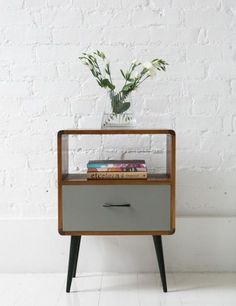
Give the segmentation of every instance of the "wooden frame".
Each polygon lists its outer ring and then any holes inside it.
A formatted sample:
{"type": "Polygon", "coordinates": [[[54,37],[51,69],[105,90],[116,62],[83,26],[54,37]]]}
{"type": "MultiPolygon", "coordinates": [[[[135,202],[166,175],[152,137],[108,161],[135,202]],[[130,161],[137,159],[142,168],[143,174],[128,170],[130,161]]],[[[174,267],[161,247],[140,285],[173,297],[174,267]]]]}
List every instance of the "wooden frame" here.
{"type": "Polygon", "coordinates": [[[176,172],[176,140],[175,131],[166,129],[150,130],[152,129],[138,130],[133,129],[131,130],[63,130],[59,131],[57,136],[58,146],[57,151],[58,149],[58,230],[61,235],[81,236],[82,235],[172,235],[175,231],[175,204],[176,172]],[[63,231],[62,204],[62,185],[170,185],[171,189],[171,210],[170,214],[171,218],[171,231],[105,231],[100,232],[94,231],[85,232],[69,231],[63,231]],[[166,135],[167,139],[167,146],[166,153],[167,151],[166,166],[167,172],[165,176],[156,176],[149,178],[146,180],[95,180],[88,180],[81,175],[70,175],[68,172],[68,166],[69,162],[68,157],[68,142],[69,135],[113,135],[111,134],[122,135],[135,134],[140,135],[144,134],[155,135],[166,135]]]}

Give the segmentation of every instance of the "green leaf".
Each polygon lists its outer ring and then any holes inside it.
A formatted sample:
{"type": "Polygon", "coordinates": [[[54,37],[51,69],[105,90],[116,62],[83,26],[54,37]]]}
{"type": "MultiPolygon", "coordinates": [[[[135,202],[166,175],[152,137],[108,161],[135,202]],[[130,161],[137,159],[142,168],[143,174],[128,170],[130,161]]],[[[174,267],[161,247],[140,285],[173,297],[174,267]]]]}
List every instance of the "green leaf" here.
{"type": "Polygon", "coordinates": [[[113,101],[112,102],[112,109],[115,114],[120,114],[124,112],[130,108],[130,102],[123,102],[125,103],[119,102],[118,103],[113,101]]]}
{"type": "Polygon", "coordinates": [[[121,68],[120,71],[123,77],[126,79],[125,74],[121,68]]]}
{"type": "Polygon", "coordinates": [[[101,80],[102,86],[102,87],[107,88],[107,87],[112,90],[116,89],[115,88],[115,86],[107,79],[103,79],[101,80]]]}

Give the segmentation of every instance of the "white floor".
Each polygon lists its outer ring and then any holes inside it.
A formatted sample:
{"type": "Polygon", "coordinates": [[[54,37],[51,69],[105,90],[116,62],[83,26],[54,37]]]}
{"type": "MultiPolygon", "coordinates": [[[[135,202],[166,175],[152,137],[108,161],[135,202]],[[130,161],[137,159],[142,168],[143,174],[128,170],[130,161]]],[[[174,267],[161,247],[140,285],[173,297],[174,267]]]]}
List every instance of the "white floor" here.
{"type": "Polygon", "coordinates": [[[71,293],[66,293],[65,288],[66,274],[0,274],[0,305],[3,306],[62,306],[72,306],[76,305],[83,306],[127,306],[170,306],[206,306],[210,305],[221,306],[236,306],[236,273],[173,273],[167,274],[168,287],[169,293],[163,293],[161,287],[159,274],[149,273],[147,274],[83,274],[73,280],[71,289],[71,293]]]}

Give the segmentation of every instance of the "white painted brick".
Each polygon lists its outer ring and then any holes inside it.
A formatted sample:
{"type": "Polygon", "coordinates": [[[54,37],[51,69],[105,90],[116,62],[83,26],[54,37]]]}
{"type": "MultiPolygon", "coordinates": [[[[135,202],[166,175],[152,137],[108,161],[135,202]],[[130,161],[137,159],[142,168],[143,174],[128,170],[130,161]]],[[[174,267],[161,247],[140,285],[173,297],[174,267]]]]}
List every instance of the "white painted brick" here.
{"type": "Polygon", "coordinates": [[[206,1],[198,0],[190,0],[192,1],[186,0],[173,0],[173,4],[172,2],[173,7],[181,8],[179,7],[181,7],[185,9],[201,8],[204,10],[207,8],[219,8],[220,6],[220,0],[204,0],[206,1]]]}
{"type": "Polygon", "coordinates": [[[174,127],[173,116],[170,114],[152,113],[148,113],[150,114],[143,113],[136,116],[138,124],[139,127],[144,129],[147,128],[154,129],[152,128],[159,129],[173,129],[174,127]]]}
{"type": "Polygon", "coordinates": [[[149,2],[149,6],[153,9],[158,9],[167,8],[171,7],[172,1],[170,0],[152,0],[149,2]]]}
{"type": "Polygon", "coordinates": [[[223,49],[221,47],[217,47],[217,49],[215,46],[207,45],[201,46],[203,45],[195,45],[191,46],[188,46],[186,50],[186,55],[187,61],[191,62],[194,61],[198,62],[201,61],[207,61],[211,62],[214,61],[218,61],[222,60],[223,49]]]}
{"type": "Polygon", "coordinates": [[[196,97],[194,98],[193,109],[193,115],[211,115],[216,114],[218,109],[219,101],[218,97],[212,96],[203,96],[201,97],[196,97]]]}
{"type": "Polygon", "coordinates": [[[140,26],[161,25],[167,25],[165,24],[172,25],[179,25],[180,23],[180,14],[179,10],[170,9],[156,10],[151,10],[145,9],[147,10],[140,9],[142,10],[136,10],[132,15],[132,24],[135,26],[140,26]]]}
{"type": "Polygon", "coordinates": [[[45,110],[45,101],[39,98],[34,97],[30,97],[28,98],[21,98],[20,100],[22,105],[21,105],[23,113],[26,115],[30,116],[32,118],[36,116],[40,116],[45,110]]]}
{"type": "Polygon", "coordinates": [[[91,41],[95,44],[100,44],[102,41],[102,37],[97,33],[97,29],[82,27],[79,28],[71,28],[57,29],[53,30],[53,42],[57,44],[77,44],[88,45],[92,42],[91,41]]]}
{"type": "Polygon", "coordinates": [[[144,108],[145,113],[152,112],[161,113],[163,113],[161,114],[170,112],[170,106],[169,97],[167,96],[158,96],[158,95],[154,98],[155,97],[149,98],[149,96],[146,100],[143,108],[144,108]]]}
{"type": "Polygon", "coordinates": [[[46,10],[42,12],[42,24],[45,26],[57,26],[61,27],[66,26],[80,26],[82,23],[82,15],[79,9],[67,9],[67,10],[60,8],[56,8],[51,10],[46,10]]]}
{"type": "Polygon", "coordinates": [[[7,82],[1,81],[0,84],[0,96],[3,97],[11,97],[28,96],[29,94],[29,84],[26,82],[7,82]]]}
{"type": "MultiPolygon", "coordinates": [[[[102,115],[107,99],[106,92],[98,86],[88,70],[78,59],[82,52],[104,50],[111,62],[114,82],[121,85],[119,68],[127,68],[132,60],[136,58],[144,62],[156,57],[164,58],[169,64],[166,74],[161,72],[157,78],[148,80],[132,95],[138,128],[174,128],[177,133],[177,173],[180,180],[177,207],[182,214],[203,215],[211,213],[229,215],[235,210],[233,182],[235,181],[236,89],[235,73],[236,53],[236,34],[234,25],[235,1],[231,0],[90,0],[0,0],[0,144],[0,178],[1,198],[0,213],[2,218],[7,217],[35,216],[40,217],[56,216],[57,189],[56,180],[57,153],[56,133],[59,129],[74,128],[100,128],[102,115]],[[227,198],[223,192],[228,191],[227,198]]],[[[128,148],[122,140],[105,140],[106,151],[98,141],[85,141],[81,144],[87,149],[78,154],[74,154],[71,167],[76,171],[84,169],[88,159],[106,157],[129,158],[140,157],[140,150],[146,149],[142,155],[150,165],[157,163],[161,172],[163,155],[157,149],[155,154],[150,154],[151,144],[146,138],[141,138],[129,142],[128,148]]],[[[162,145],[155,142],[160,150],[162,145]]]]}
{"type": "Polygon", "coordinates": [[[111,64],[112,69],[113,69],[118,66],[119,69],[120,65],[121,64],[115,63],[118,62],[122,59],[129,59],[129,62],[135,59],[134,51],[129,46],[125,45],[124,46],[118,45],[114,46],[114,45],[107,44],[107,45],[104,44],[98,47],[102,50],[104,51],[107,56],[107,57],[111,64]]]}
{"type": "Polygon", "coordinates": [[[121,7],[121,0],[112,1],[108,0],[99,0],[98,3],[99,7],[101,10],[114,9],[120,9],[121,7]]]}
{"type": "Polygon", "coordinates": [[[10,115],[9,114],[14,117],[19,114],[19,111],[21,107],[21,102],[19,98],[20,97],[7,97],[5,98],[1,98],[0,109],[0,113],[4,115],[4,118],[7,118],[5,117],[10,115]]]}
{"type": "Polygon", "coordinates": [[[47,0],[47,3],[49,7],[70,7],[72,4],[72,0],[47,0]]]}
{"type": "Polygon", "coordinates": [[[75,153],[76,155],[77,153],[76,151],[81,150],[90,150],[99,149],[97,148],[101,147],[102,141],[100,136],[94,135],[87,135],[83,136],[79,136],[71,139],[69,144],[70,148],[74,148],[76,149],[75,153]]]}
{"type": "Polygon", "coordinates": [[[181,81],[171,81],[173,80],[167,81],[160,81],[156,79],[150,80],[146,80],[145,85],[144,82],[138,91],[139,92],[143,94],[150,95],[150,93],[156,95],[171,95],[180,96],[182,92],[182,85],[181,81]]]}
{"type": "Polygon", "coordinates": [[[40,62],[78,62],[78,57],[81,55],[82,51],[80,47],[66,46],[59,46],[51,45],[49,46],[41,46],[37,47],[36,52],[37,60],[40,62]]]}
{"type": "Polygon", "coordinates": [[[93,96],[89,97],[73,97],[69,99],[69,101],[71,104],[71,110],[73,114],[89,114],[94,113],[95,109],[95,102],[96,102],[93,96]]]}
{"type": "Polygon", "coordinates": [[[102,114],[102,113],[98,114],[85,115],[82,117],[78,118],[78,120],[76,120],[76,128],[83,129],[99,129],[101,128],[102,114]]]}
{"type": "Polygon", "coordinates": [[[203,132],[208,131],[216,131],[218,132],[222,130],[222,120],[220,117],[212,116],[205,116],[207,115],[199,117],[200,116],[178,116],[178,118],[176,118],[176,130],[185,131],[191,131],[191,130],[195,131],[199,131],[203,132]]]}
{"type": "Polygon", "coordinates": [[[198,29],[193,29],[189,28],[185,29],[180,28],[166,29],[165,28],[161,29],[158,27],[151,27],[150,31],[151,39],[152,43],[175,45],[179,45],[195,43],[197,42],[199,31],[198,29]]]}
{"type": "Polygon", "coordinates": [[[149,135],[143,135],[139,136],[135,135],[122,135],[124,136],[118,135],[113,135],[112,140],[111,137],[105,135],[103,139],[103,144],[105,149],[112,149],[112,148],[128,150],[131,149],[137,149],[142,150],[150,148],[150,139],[149,135]]]}
{"type": "Polygon", "coordinates": [[[56,78],[57,76],[56,65],[54,64],[24,64],[22,65],[20,64],[16,64],[12,66],[11,71],[11,78],[15,80],[20,80],[24,79],[28,80],[45,79],[49,79],[51,80],[56,78]]]}
{"type": "Polygon", "coordinates": [[[222,0],[222,6],[225,8],[231,9],[232,8],[236,8],[236,4],[234,0],[222,0]]]}
{"type": "Polygon", "coordinates": [[[72,2],[73,7],[79,8],[86,12],[95,10],[96,8],[97,10],[98,4],[98,0],[88,0],[84,1],[78,0],[73,0],[73,4],[72,2]]]}
{"type": "Polygon", "coordinates": [[[33,25],[33,21],[32,16],[31,16],[29,11],[25,10],[9,9],[1,9],[0,12],[0,26],[9,26],[18,25],[16,26],[25,25],[33,25]]]}
{"type": "Polygon", "coordinates": [[[34,81],[33,87],[33,91],[36,96],[45,97],[68,97],[79,94],[81,90],[78,82],[76,81],[34,81]]]}
{"type": "Polygon", "coordinates": [[[123,8],[127,9],[131,9],[140,7],[144,7],[147,6],[148,2],[147,0],[122,0],[122,4],[123,8]]]}
{"type": "Polygon", "coordinates": [[[162,47],[158,46],[158,48],[155,46],[151,46],[147,45],[149,46],[136,46],[135,49],[135,58],[139,59],[140,61],[144,62],[157,57],[157,58],[161,58],[165,59],[168,63],[171,63],[171,66],[174,62],[181,63],[179,62],[184,62],[186,59],[186,52],[184,48],[180,47],[168,47],[170,46],[162,47]]]}
{"type": "Polygon", "coordinates": [[[86,27],[90,27],[92,26],[94,27],[107,26],[110,22],[112,26],[112,19],[115,14],[111,11],[107,12],[107,11],[100,10],[97,10],[90,12],[84,16],[84,24],[86,27]]]}
{"type": "Polygon", "coordinates": [[[20,9],[24,6],[23,5],[24,0],[10,0],[6,1],[4,0],[0,0],[0,7],[1,11],[3,9],[20,9]]]}
{"type": "Polygon", "coordinates": [[[9,80],[10,74],[10,68],[8,64],[0,64],[0,80],[9,80]]]}
{"type": "Polygon", "coordinates": [[[187,132],[183,130],[182,132],[178,132],[177,138],[178,142],[178,150],[183,150],[192,151],[199,150],[200,146],[200,137],[197,132],[193,133],[193,131],[191,131],[187,132]]]}
{"type": "Polygon", "coordinates": [[[232,80],[231,85],[233,94],[235,95],[236,93],[236,80],[232,80]]]}
{"type": "Polygon", "coordinates": [[[56,154],[50,152],[42,154],[40,152],[38,153],[31,153],[28,157],[28,165],[29,167],[32,171],[37,170],[45,170],[47,171],[55,169],[56,165],[56,154]]]}
{"type": "Polygon", "coordinates": [[[231,152],[235,152],[236,148],[236,142],[232,140],[236,137],[235,136],[234,134],[230,134],[226,135],[223,133],[218,133],[217,135],[213,132],[214,133],[210,132],[209,133],[205,133],[201,138],[201,150],[206,151],[214,151],[219,153],[223,152],[227,152],[227,153],[231,152]]]}
{"type": "Polygon", "coordinates": [[[210,78],[227,79],[236,78],[236,63],[232,62],[223,62],[225,63],[220,63],[210,64],[209,69],[209,76],[210,78]]]}
{"type": "Polygon", "coordinates": [[[51,140],[49,135],[39,135],[35,136],[35,135],[31,136],[25,135],[16,135],[18,136],[13,136],[9,137],[7,143],[9,147],[9,149],[12,153],[20,151],[19,152],[21,153],[28,154],[41,152],[43,155],[43,153],[51,151],[51,140]]]}
{"type": "Polygon", "coordinates": [[[17,26],[13,27],[10,27],[5,30],[5,35],[6,39],[9,43],[10,44],[15,44],[22,45],[35,44],[39,43],[40,44],[45,44],[50,43],[51,39],[51,35],[50,30],[45,28],[31,27],[22,27],[17,26]]]}
{"type": "Polygon", "coordinates": [[[224,94],[229,92],[229,86],[226,81],[214,80],[205,80],[204,82],[200,81],[186,81],[186,83],[187,91],[192,95],[199,95],[199,93],[202,95],[211,95],[224,94]]]}
{"type": "Polygon", "coordinates": [[[28,46],[20,46],[16,48],[17,47],[7,46],[1,46],[0,49],[0,61],[4,61],[11,63],[29,63],[33,61],[33,56],[32,47],[28,46]]]}
{"type": "MultiPolygon", "coordinates": [[[[132,20],[131,13],[127,10],[117,10],[119,11],[115,11],[113,16],[112,17],[112,22],[111,20],[109,24],[111,24],[112,27],[116,27],[120,28],[122,26],[120,25],[125,26],[131,24],[131,18],[132,20]]],[[[103,28],[104,27],[101,27],[101,31],[103,28]]]]}
{"type": "Polygon", "coordinates": [[[6,169],[4,170],[19,169],[23,169],[25,166],[26,168],[26,163],[27,161],[25,155],[22,153],[13,153],[7,152],[7,155],[5,151],[1,152],[0,153],[0,166],[1,170],[6,169]]]}
{"type": "Polygon", "coordinates": [[[236,61],[236,50],[233,46],[229,45],[230,46],[224,46],[223,50],[222,54],[223,52],[223,61],[236,61]]]}
{"type": "MultiPolygon", "coordinates": [[[[189,151],[191,152],[181,151],[179,152],[177,158],[177,162],[181,164],[183,168],[188,168],[193,167],[199,169],[203,169],[218,168],[221,164],[221,159],[217,152],[212,152],[206,151],[206,152],[198,150],[199,151],[189,151]]],[[[199,193],[198,191],[198,195],[199,197],[199,193]]]]}
{"type": "Polygon", "coordinates": [[[224,46],[227,44],[234,44],[235,46],[236,40],[236,32],[232,27],[232,29],[230,28],[226,30],[226,29],[219,27],[218,26],[216,22],[217,27],[211,28],[211,26],[208,30],[208,40],[210,44],[220,44],[220,45],[224,44],[224,46]]]}
{"type": "Polygon", "coordinates": [[[82,83],[81,84],[80,91],[81,95],[88,95],[88,94],[97,96],[104,95],[104,94],[106,91],[97,84],[97,82],[93,79],[91,78],[86,81],[82,83]]]}
{"type": "Polygon", "coordinates": [[[199,64],[187,63],[189,64],[183,63],[173,63],[168,68],[166,73],[159,74],[162,79],[201,79],[203,78],[205,74],[205,70],[203,65],[199,64]]]}
{"type": "Polygon", "coordinates": [[[45,8],[47,5],[47,0],[25,0],[24,3],[25,8],[31,8],[29,9],[35,8],[39,9],[40,8],[45,8]]]}
{"type": "Polygon", "coordinates": [[[48,99],[47,97],[45,104],[45,106],[47,113],[54,113],[62,115],[68,115],[70,110],[70,105],[69,101],[61,97],[57,97],[56,99],[54,98],[48,99]]]}
{"type": "Polygon", "coordinates": [[[192,95],[188,96],[179,96],[181,97],[175,96],[170,96],[169,98],[170,102],[171,112],[173,114],[175,114],[175,116],[184,115],[188,116],[191,114],[192,108],[193,99],[192,95]]]}
{"type": "Polygon", "coordinates": [[[206,10],[190,10],[185,12],[186,25],[190,27],[215,27],[216,25],[219,27],[226,28],[230,26],[232,22],[232,16],[223,11],[219,11],[214,9],[208,9],[206,10]]]}
{"type": "Polygon", "coordinates": [[[82,82],[86,81],[89,77],[89,70],[88,72],[87,70],[88,74],[86,77],[84,74],[81,74],[81,69],[85,68],[81,65],[84,65],[79,61],[78,63],[68,64],[69,63],[62,64],[58,64],[57,67],[58,75],[60,79],[71,80],[79,80],[82,82]]]}

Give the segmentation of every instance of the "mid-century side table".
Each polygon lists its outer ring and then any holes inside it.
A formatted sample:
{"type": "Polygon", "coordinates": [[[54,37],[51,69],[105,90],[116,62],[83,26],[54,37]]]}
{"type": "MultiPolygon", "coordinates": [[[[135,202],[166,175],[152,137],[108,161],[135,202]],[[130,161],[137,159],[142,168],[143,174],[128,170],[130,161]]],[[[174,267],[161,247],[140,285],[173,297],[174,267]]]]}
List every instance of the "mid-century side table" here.
{"type": "Polygon", "coordinates": [[[76,274],[77,265],[81,236],[90,235],[152,235],[156,252],[162,283],[163,291],[167,293],[167,287],[162,242],[162,235],[172,235],[175,231],[175,132],[172,130],[138,130],[133,129],[129,130],[62,130],[58,132],[58,220],[59,234],[71,236],[66,292],[70,292],[72,279],[76,274]],[[166,137],[166,172],[161,174],[157,173],[149,175],[147,179],[97,180],[86,180],[86,174],[69,174],[69,136],[74,135],[115,135],[161,135],[166,137]]]}

